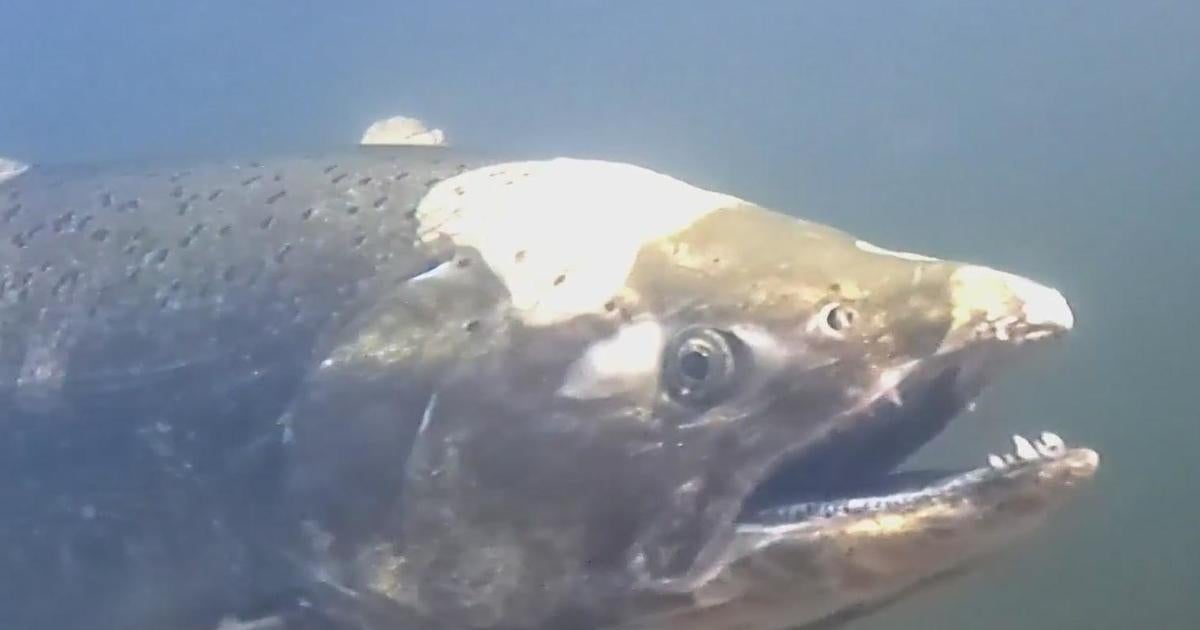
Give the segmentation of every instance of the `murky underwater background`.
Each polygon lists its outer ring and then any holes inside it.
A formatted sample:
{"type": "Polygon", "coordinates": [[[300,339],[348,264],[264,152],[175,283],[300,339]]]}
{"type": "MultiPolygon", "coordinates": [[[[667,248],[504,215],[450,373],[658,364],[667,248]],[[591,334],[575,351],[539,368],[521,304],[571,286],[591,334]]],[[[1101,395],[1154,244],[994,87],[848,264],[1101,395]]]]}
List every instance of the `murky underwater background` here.
{"type": "Polygon", "coordinates": [[[196,152],[245,154],[348,144],[374,119],[395,114],[416,115],[447,131],[451,143],[545,155],[564,154],[631,160],[699,184],[837,225],[882,245],[986,263],[1031,276],[1062,289],[1077,311],[1076,334],[1012,371],[926,455],[958,462],[981,462],[986,451],[1007,449],[1007,435],[1050,428],[1100,450],[1104,461],[1096,485],[1033,541],[981,573],[852,625],[856,629],[1189,628],[1200,626],[1200,257],[1200,3],[1178,1],[960,2],[317,2],[246,0],[240,2],[0,1],[0,154],[35,162],[196,152]]]}

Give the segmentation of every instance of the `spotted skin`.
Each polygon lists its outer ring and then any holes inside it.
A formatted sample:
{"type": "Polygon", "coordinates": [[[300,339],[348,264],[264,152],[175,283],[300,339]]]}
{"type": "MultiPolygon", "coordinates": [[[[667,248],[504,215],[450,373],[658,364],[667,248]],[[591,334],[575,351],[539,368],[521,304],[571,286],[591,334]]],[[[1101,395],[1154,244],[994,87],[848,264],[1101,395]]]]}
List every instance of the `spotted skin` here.
{"type": "Polygon", "coordinates": [[[277,430],[277,421],[311,363],[321,332],[352,316],[370,297],[438,262],[415,247],[414,205],[434,183],[467,168],[438,149],[366,149],[338,155],[245,162],[187,162],[180,165],[36,166],[0,184],[0,467],[0,502],[4,573],[27,576],[0,589],[0,625],[7,627],[75,627],[85,617],[97,627],[139,627],[176,607],[193,607],[202,619],[215,601],[232,609],[263,594],[249,585],[263,583],[268,594],[287,584],[278,574],[264,575],[250,532],[278,533],[256,516],[260,507],[278,502],[278,475],[266,450],[277,430]]]}

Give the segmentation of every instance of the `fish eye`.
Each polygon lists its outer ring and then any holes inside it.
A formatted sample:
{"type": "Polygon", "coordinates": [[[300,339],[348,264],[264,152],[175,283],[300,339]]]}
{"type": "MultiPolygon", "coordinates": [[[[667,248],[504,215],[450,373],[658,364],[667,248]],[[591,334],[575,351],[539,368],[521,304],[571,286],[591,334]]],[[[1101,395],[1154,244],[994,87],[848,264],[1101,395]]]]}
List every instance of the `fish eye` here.
{"type": "Polygon", "coordinates": [[[744,350],[736,337],[729,333],[712,328],[694,327],[679,332],[669,343],[664,355],[663,378],[667,391],[672,398],[690,405],[703,405],[712,404],[729,394],[736,382],[740,363],[745,360],[744,350]]]}
{"type": "Polygon", "coordinates": [[[819,327],[832,336],[839,336],[852,327],[857,317],[857,313],[850,307],[837,303],[831,303],[824,306],[818,313],[815,319],[819,327]]]}

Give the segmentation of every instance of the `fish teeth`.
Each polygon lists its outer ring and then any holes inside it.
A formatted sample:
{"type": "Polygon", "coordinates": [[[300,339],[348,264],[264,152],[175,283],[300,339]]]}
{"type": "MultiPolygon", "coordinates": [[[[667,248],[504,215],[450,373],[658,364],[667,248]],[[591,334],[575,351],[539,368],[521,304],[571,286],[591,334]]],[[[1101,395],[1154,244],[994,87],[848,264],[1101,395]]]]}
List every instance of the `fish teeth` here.
{"type": "Polygon", "coordinates": [[[990,467],[997,470],[1003,470],[1020,462],[1037,461],[1044,459],[1056,459],[1063,456],[1067,450],[1065,442],[1062,438],[1053,432],[1046,431],[1041,433],[1037,440],[1030,440],[1020,435],[1012,435],[1012,441],[1015,447],[1015,453],[1006,453],[1002,455],[988,454],[987,461],[990,467]]]}
{"type": "Polygon", "coordinates": [[[1026,461],[1039,459],[1040,455],[1038,451],[1029,440],[1019,435],[1013,435],[1012,439],[1016,448],[1016,455],[1026,461]]]}
{"type": "Polygon", "coordinates": [[[1065,449],[1065,441],[1058,435],[1052,432],[1046,431],[1041,434],[1040,439],[1043,444],[1053,449],[1065,449]]]}

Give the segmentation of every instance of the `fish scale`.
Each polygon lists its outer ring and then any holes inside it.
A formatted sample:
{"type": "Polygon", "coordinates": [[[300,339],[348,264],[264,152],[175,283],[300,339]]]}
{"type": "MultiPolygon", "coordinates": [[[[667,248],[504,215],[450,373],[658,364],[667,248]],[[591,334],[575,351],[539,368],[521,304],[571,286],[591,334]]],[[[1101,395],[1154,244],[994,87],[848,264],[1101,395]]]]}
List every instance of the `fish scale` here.
{"type": "MultiPolygon", "coordinates": [[[[431,181],[454,172],[458,165],[413,164],[422,174],[412,178],[403,162],[416,152],[393,151],[275,162],[217,163],[173,171],[99,170],[72,168],[35,167],[11,182],[0,247],[3,273],[0,325],[4,330],[39,330],[22,353],[5,354],[3,374],[19,373],[23,357],[52,338],[72,339],[50,355],[71,363],[70,378],[83,382],[104,381],[106,374],[152,373],[174,364],[194,346],[199,357],[221,348],[249,352],[263,337],[300,340],[380,278],[404,277],[423,263],[412,247],[414,229],[410,211],[431,181]],[[111,346],[119,338],[125,352],[111,346]],[[128,352],[130,342],[141,352],[128,352]]],[[[11,389],[10,378],[0,385],[11,389]]]]}

